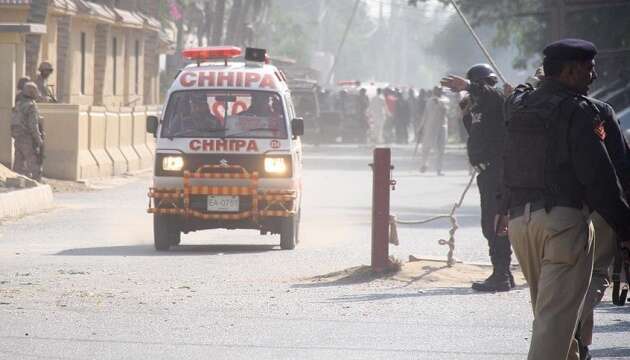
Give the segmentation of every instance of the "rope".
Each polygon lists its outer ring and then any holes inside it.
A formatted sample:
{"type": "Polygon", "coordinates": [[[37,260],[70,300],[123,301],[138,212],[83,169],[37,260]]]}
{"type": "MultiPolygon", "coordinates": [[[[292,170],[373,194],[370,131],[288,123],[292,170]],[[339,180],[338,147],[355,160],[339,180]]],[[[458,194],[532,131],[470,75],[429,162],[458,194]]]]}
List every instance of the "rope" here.
{"type": "Polygon", "coordinates": [[[455,260],[453,256],[455,245],[455,233],[459,227],[457,221],[455,214],[458,208],[462,206],[464,199],[472,184],[477,173],[474,170],[467,184],[458,201],[453,206],[449,214],[438,215],[424,220],[398,220],[396,215],[390,215],[390,243],[398,245],[398,238],[396,226],[397,224],[410,225],[422,225],[442,219],[449,219],[452,228],[449,231],[449,240],[442,239],[438,240],[438,245],[446,245],[450,248],[447,254],[447,264],[450,268],[455,264],[455,260]]]}

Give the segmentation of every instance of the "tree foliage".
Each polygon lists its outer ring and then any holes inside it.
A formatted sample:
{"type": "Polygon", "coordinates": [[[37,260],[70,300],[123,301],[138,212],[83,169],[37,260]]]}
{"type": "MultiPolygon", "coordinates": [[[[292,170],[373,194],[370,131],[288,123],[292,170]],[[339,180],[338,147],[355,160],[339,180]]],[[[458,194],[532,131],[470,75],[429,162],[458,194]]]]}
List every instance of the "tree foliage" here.
{"type": "MultiPolygon", "coordinates": [[[[558,1],[565,0],[459,0],[458,3],[463,11],[475,26],[486,24],[496,25],[498,31],[493,43],[500,45],[514,44],[519,49],[518,54],[514,60],[514,66],[518,68],[525,68],[540,52],[546,43],[552,40],[551,29],[551,16],[546,4],[554,5],[558,1]]],[[[564,33],[564,37],[579,37],[592,41],[601,48],[626,48],[630,46],[630,6],[603,7],[569,12],[565,19],[566,27],[564,33]]],[[[450,4],[450,0],[438,0],[446,5],[450,4]]]]}

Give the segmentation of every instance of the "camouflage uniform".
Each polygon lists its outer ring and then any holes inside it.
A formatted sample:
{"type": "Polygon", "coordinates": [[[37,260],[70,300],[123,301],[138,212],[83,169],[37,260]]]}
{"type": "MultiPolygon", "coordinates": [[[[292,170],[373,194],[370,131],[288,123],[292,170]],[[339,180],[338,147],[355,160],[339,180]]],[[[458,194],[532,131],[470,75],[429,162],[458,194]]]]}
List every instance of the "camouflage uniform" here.
{"type": "Polygon", "coordinates": [[[38,94],[36,84],[30,82],[25,85],[24,91],[20,94],[11,118],[11,134],[14,139],[15,149],[15,154],[14,171],[37,180],[41,180],[41,167],[40,158],[38,153],[43,146],[43,137],[40,131],[40,117],[38,108],[35,100],[38,94]]]}
{"type": "Polygon", "coordinates": [[[48,85],[48,80],[43,78],[41,75],[38,75],[35,82],[39,91],[40,95],[37,99],[37,102],[48,103],[55,102],[54,100],[54,96],[49,86],[48,85]]]}
{"type": "Polygon", "coordinates": [[[42,62],[39,67],[40,74],[36,77],[35,83],[37,86],[39,93],[39,95],[36,101],[38,102],[47,103],[56,102],[55,97],[48,84],[48,76],[44,77],[42,74],[45,72],[51,73],[53,70],[52,64],[48,62],[42,62]]]}

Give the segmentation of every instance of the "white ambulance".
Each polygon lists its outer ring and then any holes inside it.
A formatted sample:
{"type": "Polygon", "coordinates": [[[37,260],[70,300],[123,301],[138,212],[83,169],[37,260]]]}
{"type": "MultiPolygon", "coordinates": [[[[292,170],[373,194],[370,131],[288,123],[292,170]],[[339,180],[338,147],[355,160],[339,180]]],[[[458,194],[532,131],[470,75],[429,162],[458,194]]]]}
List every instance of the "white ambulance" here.
{"type": "Polygon", "coordinates": [[[302,150],[301,139],[304,129],[303,119],[297,118],[285,75],[269,63],[265,50],[248,48],[244,57],[240,48],[224,46],[183,50],[183,57],[196,63],[187,66],[178,75],[170,88],[160,117],[147,117],[147,131],[156,136],[156,149],[153,185],[149,191],[149,212],[154,216],[154,243],[157,250],[164,251],[180,243],[182,233],[208,229],[256,229],[262,234],[280,234],[281,249],[293,249],[298,241],[302,184],[302,150]]]}

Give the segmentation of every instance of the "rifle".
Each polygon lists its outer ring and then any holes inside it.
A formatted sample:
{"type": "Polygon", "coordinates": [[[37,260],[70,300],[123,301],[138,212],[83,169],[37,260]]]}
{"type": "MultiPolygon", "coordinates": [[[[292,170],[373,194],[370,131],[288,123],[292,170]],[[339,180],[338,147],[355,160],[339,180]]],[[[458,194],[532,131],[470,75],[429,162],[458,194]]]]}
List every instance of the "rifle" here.
{"type": "Polygon", "coordinates": [[[48,85],[48,89],[49,93],[47,96],[50,98],[50,102],[54,103],[58,103],[58,101],[55,95],[54,94],[54,85],[48,85]]]}
{"type": "Polygon", "coordinates": [[[613,303],[618,306],[624,306],[628,299],[628,295],[630,284],[630,263],[626,260],[624,260],[623,252],[629,253],[630,250],[622,248],[621,243],[618,243],[618,250],[615,255],[613,266],[612,278],[613,284],[613,290],[612,295],[613,303]],[[625,273],[625,283],[621,284],[621,276],[622,272],[625,273]]]}
{"type": "MultiPolygon", "coordinates": [[[[41,168],[43,165],[45,157],[45,147],[43,142],[41,145],[40,145],[35,149],[37,154],[38,162],[41,168]]],[[[41,121],[41,119],[38,125],[39,131],[43,141],[45,138],[45,134],[43,125],[41,121]]]]}

